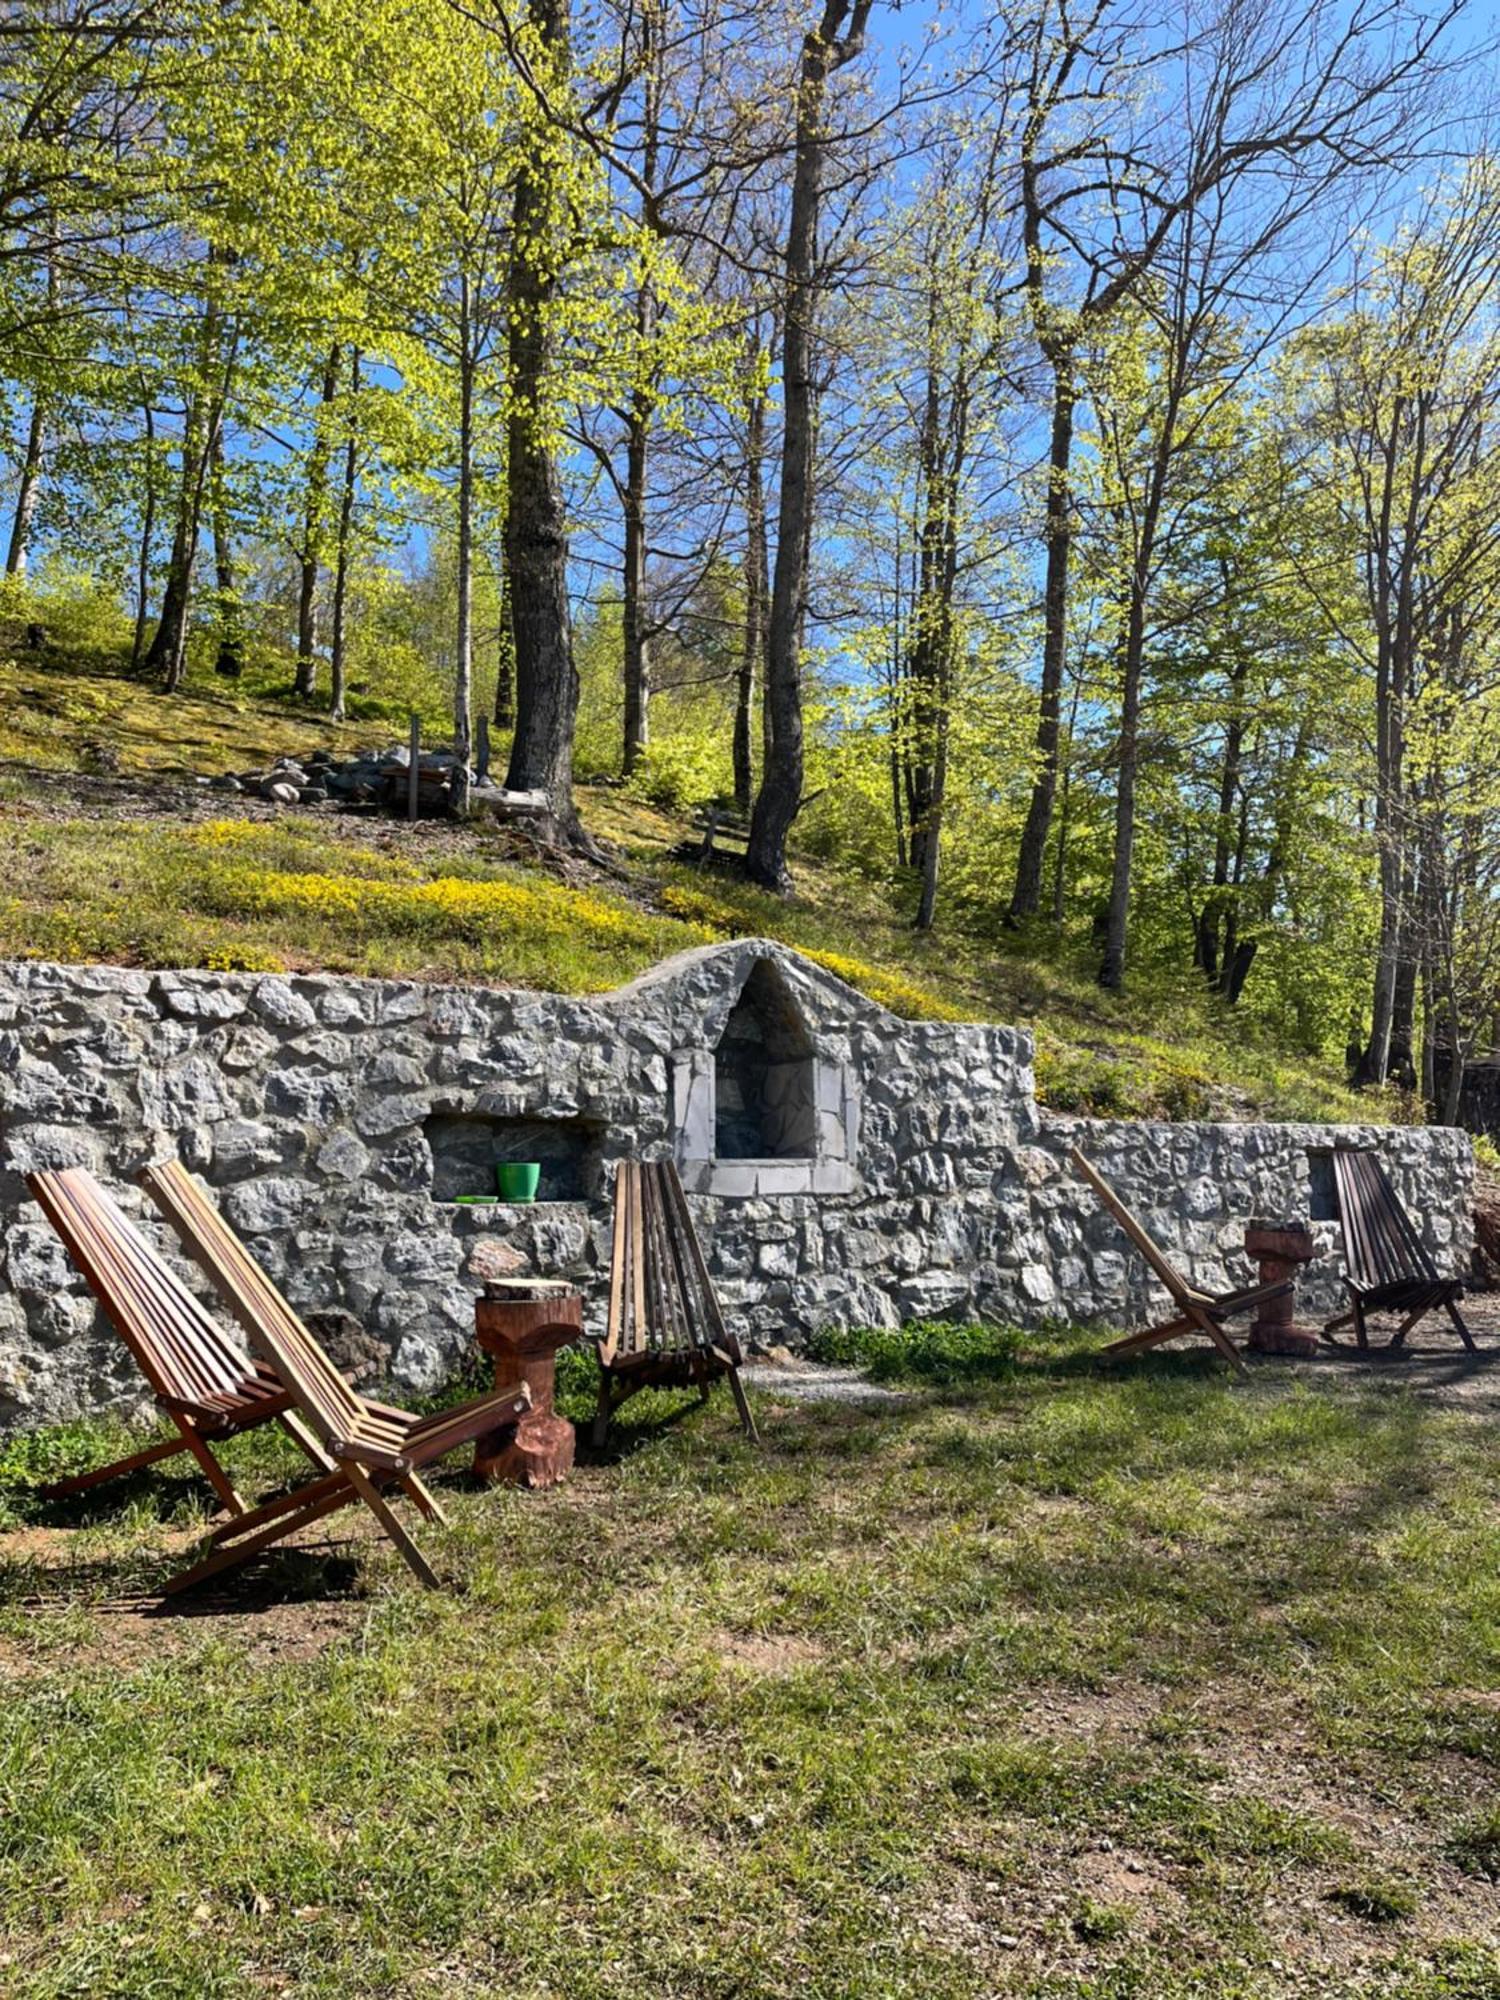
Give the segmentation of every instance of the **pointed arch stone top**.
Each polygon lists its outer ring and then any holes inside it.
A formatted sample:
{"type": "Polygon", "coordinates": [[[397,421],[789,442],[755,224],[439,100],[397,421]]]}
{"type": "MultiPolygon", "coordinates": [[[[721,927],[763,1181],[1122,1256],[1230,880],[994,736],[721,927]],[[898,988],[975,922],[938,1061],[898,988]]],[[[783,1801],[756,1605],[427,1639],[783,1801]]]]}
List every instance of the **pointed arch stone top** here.
{"type": "Polygon", "coordinates": [[[673,1149],[687,1187],[697,1192],[722,1196],[852,1193],[857,1187],[861,1095],[848,1037],[862,1024],[885,1026],[894,1017],[823,968],[769,939],[743,939],[678,955],[607,997],[609,1005],[627,1007],[648,1002],[672,1023],[671,1114],[673,1149]]]}

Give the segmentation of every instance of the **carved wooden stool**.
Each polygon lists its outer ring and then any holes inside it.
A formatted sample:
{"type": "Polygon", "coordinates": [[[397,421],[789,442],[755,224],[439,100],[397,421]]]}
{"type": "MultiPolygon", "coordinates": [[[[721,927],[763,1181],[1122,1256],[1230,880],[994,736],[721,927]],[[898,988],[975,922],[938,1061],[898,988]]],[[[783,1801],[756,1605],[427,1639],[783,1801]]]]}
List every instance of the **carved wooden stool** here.
{"type": "Polygon", "coordinates": [[[517,1279],[488,1282],[476,1306],[476,1341],[494,1360],[496,1387],[510,1387],[524,1381],[530,1386],[532,1405],[516,1424],[487,1434],[476,1442],[474,1473],[488,1482],[547,1487],[565,1478],[574,1464],[575,1426],[554,1411],[556,1353],[582,1333],[582,1300],[577,1288],[559,1280],[517,1279]]]}
{"type": "MultiPolygon", "coordinates": [[[[1296,1279],[1299,1268],[1317,1255],[1312,1231],[1302,1222],[1280,1222],[1256,1218],[1246,1227],[1245,1253],[1260,1265],[1260,1283],[1269,1284],[1296,1279]]],[[[1262,1353],[1303,1356],[1316,1353],[1319,1343],[1318,1329],[1297,1325],[1295,1291],[1286,1291],[1282,1296],[1262,1302],[1248,1336],[1247,1348],[1262,1353]]]]}

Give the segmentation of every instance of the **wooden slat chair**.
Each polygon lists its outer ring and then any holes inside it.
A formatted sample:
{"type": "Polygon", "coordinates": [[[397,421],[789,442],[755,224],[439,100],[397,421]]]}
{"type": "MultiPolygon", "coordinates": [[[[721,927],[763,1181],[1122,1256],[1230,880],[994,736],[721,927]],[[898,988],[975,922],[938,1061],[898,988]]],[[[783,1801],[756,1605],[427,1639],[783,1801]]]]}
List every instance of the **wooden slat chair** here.
{"type": "Polygon", "coordinates": [[[1368,1348],[1367,1316],[1376,1311],[1405,1315],[1388,1346],[1400,1348],[1408,1334],[1429,1312],[1445,1310],[1467,1349],[1475,1351],[1475,1341],[1457,1305],[1465,1290],[1462,1278],[1442,1278],[1394,1190],[1379,1158],[1371,1152],[1339,1147],[1333,1154],[1335,1185],[1345,1248],[1345,1283],[1351,1299],[1351,1309],[1326,1322],[1323,1337],[1336,1346],[1335,1330],[1353,1322],[1358,1348],[1368,1348]]]}
{"type": "Polygon", "coordinates": [[[1200,1333],[1209,1338],[1224,1358],[1241,1373],[1249,1373],[1242,1357],[1223,1327],[1226,1321],[1284,1295],[1295,1287],[1291,1279],[1215,1294],[1207,1293],[1186,1280],[1082,1153],[1075,1147],[1070,1149],[1070,1161],[1100,1199],[1169,1294],[1177,1311],[1167,1320],[1109,1343],[1105,1353],[1133,1353],[1186,1334],[1200,1333]]]}
{"type": "Polygon", "coordinates": [[[614,1194],[614,1221],[607,1333],[597,1352],[600,1366],[599,1399],[591,1435],[595,1448],[604,1446],[613,1412],[629,1397],[645,1387],[697,1387],[705,1400],[715,1378],[727,1377],[746,1437],[760,1441],[738,1373],[742,1357],[738,1342],[727,1327],[674,1163],[625,1161],[617,1167],[614,1194]]]}
{"type": "Polygon", "coordinates": [[[217,1551],[172,1579],[165,1588],[175,1592],[247,1560],[303,1526],[357,1500],[365,1503],[416,1576],[429,1588],[440,1587],[435,1572],[388,1502],[386,1489],[399,1484],[427,1518],[445,1523],[447,1518],[419,1475],[421,1468],[478,1437],[515,1421],[531,1404],[530,1390],[523,1384],[423,1417],[372,1401],[353,1389],[226,1223],[205,1192],[178,1161],[147,1168],[142,1181],[250,1339],[266,1351],[288,1393],[332,1462],[329,1474],[216,1530],[217,1551]]]}
{"type": "Polygon", "coordinates": [[[49,1497],[73,1495],[185,1451],[191,1452],[224,1507],[237,1518],[246,1512],[245,1504],[213,1452],[212,1445],[245,1430],[276,1420],[324,1473],[332,1469],[330,1461],[294,1412],[290,1395],[270,1368],[240,1352],[89,1172],[78,1168],[34,1173],[26,1181],[120,1339],[128,1349],[176,1434],[93,1471],[51,1483],[41,1490],[49,1497]]]}

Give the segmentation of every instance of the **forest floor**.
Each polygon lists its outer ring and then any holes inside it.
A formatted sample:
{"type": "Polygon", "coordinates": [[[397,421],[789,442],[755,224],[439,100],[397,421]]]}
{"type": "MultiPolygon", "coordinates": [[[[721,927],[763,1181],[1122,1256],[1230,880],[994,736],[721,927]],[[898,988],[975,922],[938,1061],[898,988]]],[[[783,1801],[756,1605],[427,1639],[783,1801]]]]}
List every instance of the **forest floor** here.
{"type": "MultiPolygon", "coordinates": [[[[885,1398],[804,1400],[748,1371],[765,1446],[745,1445],[725,1399],[643,1398],[610,1450],[553,1493],[479,1492],[457,1465],[442,1483],[456,1525],[425,1539],[462,1594],[423,1596],[359,1518],[211,1591],[163,1606],[153,1592],[206,1522],[205,1490],[169,1467],[75,1502],[42,1502],[34,1477],[112,1452],[119,1433],[97,1424],[15,1439],[0,1452],[0,1982],[7,1996],[470,1995],[858,2000],[1273,2000],[1297,1994],[1491,2000],[1500,1989],[1497,1362],[1465,1359],[1441,1334],[1406,1362],[1261,1363],[1239,1383],[1202,1352],[1101,1369],[1089,1335],[950,1343],[939,1374],[888,1367],[885,1398]]],[[[294,1466],[264,1433],[227,1449],[245,1488],[265,1493],[294,1466]]],[[[583,1356],[564,1390],[572,1415],[590,1402],[583,1356]]]]}
{"type": "Polygon", "coordinates": [[[0,954],[161,966],[344,971],[590,991],[613,986],[675,950],[723,936],[766,934],[808,952],[900,1014],[997,1020],[1035,1030],[1039,1095],[1056,1108],[1112,1115],[1387,1119],[1401,1114],[1395,1101],[1349,1093],[1333,1066],[1284,1051],[1214,1008],[1189,975],[1139,980],[1128,997],[1103,996],[1090,978],[1084,940],[915,933],[894,885],[796,855],[796,896],[782,900],[679,857],[690,826],[616,786],[581,786],[580,812],[613,861],[598,868],[539,854],[513,830],[403,821],[330,807],[298,812],[205,788],[204,778],[324,747],[342,754],[401,734],[388,720],[332,725],[210,676],[171,698],[126,673],[108,649],[53,644],[27,651],[19,626],[0,624],[0,863],[9,892],[0,896],[0,954]]]}

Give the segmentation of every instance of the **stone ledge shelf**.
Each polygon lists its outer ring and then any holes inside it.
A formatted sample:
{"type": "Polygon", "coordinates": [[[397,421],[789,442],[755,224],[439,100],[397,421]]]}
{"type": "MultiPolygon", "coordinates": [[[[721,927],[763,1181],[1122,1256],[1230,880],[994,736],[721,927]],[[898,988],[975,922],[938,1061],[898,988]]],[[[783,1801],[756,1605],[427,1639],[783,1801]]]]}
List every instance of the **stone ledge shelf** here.
{"type": "Polygon", "coordinates": [[[779,1159],[763,1160],[684,1160],[678,1169],[687,1192],[730,1198],[807,1194],[848,1195],[858,1192],[858,1177],[851,1163],[840,1159],[779,1159]]]}

